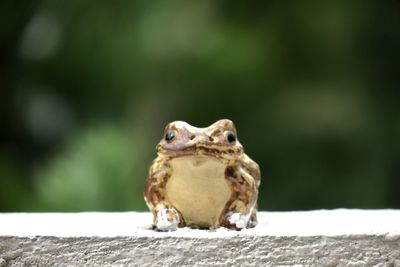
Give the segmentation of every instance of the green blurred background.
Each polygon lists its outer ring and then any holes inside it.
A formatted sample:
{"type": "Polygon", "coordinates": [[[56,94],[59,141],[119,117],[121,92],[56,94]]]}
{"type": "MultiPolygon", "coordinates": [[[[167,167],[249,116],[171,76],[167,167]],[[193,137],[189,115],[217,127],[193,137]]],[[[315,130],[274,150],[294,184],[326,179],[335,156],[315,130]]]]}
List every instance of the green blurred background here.
{"type": "Polygon", "coordinates": [[[154,146],[161,138],[165,124],[174,120],[184,120],[195,126],[207,126],[221,118],[228,118],[234,121],[247,154],[260,164],[262,173],[259,204],[262,210],[290,210],[345,207],[352,208],[400,208],[400,1],[384,1],[237,1],[6,1],[0,3],[0,211],[20,211],[147,210],[143,200],[143,188],[149,166],[156,155],[154,146]]]}

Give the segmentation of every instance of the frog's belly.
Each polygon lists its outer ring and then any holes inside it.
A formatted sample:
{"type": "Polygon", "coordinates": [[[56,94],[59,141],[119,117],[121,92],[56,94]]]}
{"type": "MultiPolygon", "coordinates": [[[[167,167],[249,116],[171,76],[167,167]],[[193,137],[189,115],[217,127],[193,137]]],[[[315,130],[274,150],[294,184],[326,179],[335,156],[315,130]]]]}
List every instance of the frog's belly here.
{"type": "Polygon", "coordinates": [[[226,165],[214,158],[203,156],[189,156],[187,157],[182,157],[171,160],[172,174],[166,186],[166,196],[168,201],[181,212],[187,225],[202,227],[219,227],[219,218],[225,205],[231,197],[231,190],[225,178],[225,171],[226,165]]]}

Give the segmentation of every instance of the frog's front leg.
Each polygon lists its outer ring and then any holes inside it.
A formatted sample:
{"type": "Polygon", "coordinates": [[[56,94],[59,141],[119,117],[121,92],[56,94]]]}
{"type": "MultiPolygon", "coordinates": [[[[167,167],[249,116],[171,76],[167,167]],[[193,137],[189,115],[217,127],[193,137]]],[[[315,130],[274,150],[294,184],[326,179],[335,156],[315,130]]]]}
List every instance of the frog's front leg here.
{"type": "Polygon", "coordinates": [[[160,231],[172,231],[176,230],[178,226],[183,226],[184,224],[182,217],[177,210],[170,204],[166,198],[166,185],[171,175],[171,167],[168,163],[166,158],[162,157],[157,157],[154,161],[149,171],[149,176],[146,182],[145,189],[145,194],[144,198],[147,205],[153,214],[153,227],[160,231]]]}
{"type": "Polygon", "coordinates": [[[258,187],[257,183],[249,173],[240,166],[235,167],[231,166],[228,166],[225,172],[225,176],[232,188],[232,196],[225,206],[224,210],[220,218],[221,225],[230,228],[241,230],[239,229],[254,227],[257,223],[256,213],[257,211],[256,203],[258,195],[258,187]]]}

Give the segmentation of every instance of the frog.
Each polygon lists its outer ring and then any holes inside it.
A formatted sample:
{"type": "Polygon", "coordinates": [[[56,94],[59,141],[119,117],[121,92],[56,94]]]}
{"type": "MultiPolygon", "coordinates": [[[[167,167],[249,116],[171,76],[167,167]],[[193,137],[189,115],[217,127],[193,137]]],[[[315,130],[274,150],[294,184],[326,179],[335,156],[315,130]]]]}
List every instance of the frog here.
{"type": "Polygon", "coordinates": [[[174,121],[166,125],[162,140],[156,145],[157,155],[150,167],[144,190],[144,199],[153,216],[153,229],[160,231],[174,231],[182,227],[205,229],[216,229],[220,227],[237,230],[255,227],[257,223],[257,202],[260,183],[260,168],[258,164],[245,154],[244,149],[238,139],[236,128],[233,122],[228,119],[221,119],[207,127],[201,128],[195,127],[183,121],[174,121]]]}

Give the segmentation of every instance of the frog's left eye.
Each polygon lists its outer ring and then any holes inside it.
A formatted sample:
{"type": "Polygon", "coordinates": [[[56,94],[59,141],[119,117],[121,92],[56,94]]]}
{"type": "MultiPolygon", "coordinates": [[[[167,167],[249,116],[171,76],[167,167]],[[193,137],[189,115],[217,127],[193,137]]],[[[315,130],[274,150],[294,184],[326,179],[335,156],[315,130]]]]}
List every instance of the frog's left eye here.
{"type": "Polygon", "coordinates": [[[226,137],[229,143],[232,143],[236,141],[236,136],[233,132],[229,131],[226,132],[226,137]]]}
{"type": "Polygon", "coordinates": [[[175,132],[173,130],[169,130],[165,135],[165,139],[168,143],[169,142],[173,139],[174,139],[175,136],[175,132]]]}

